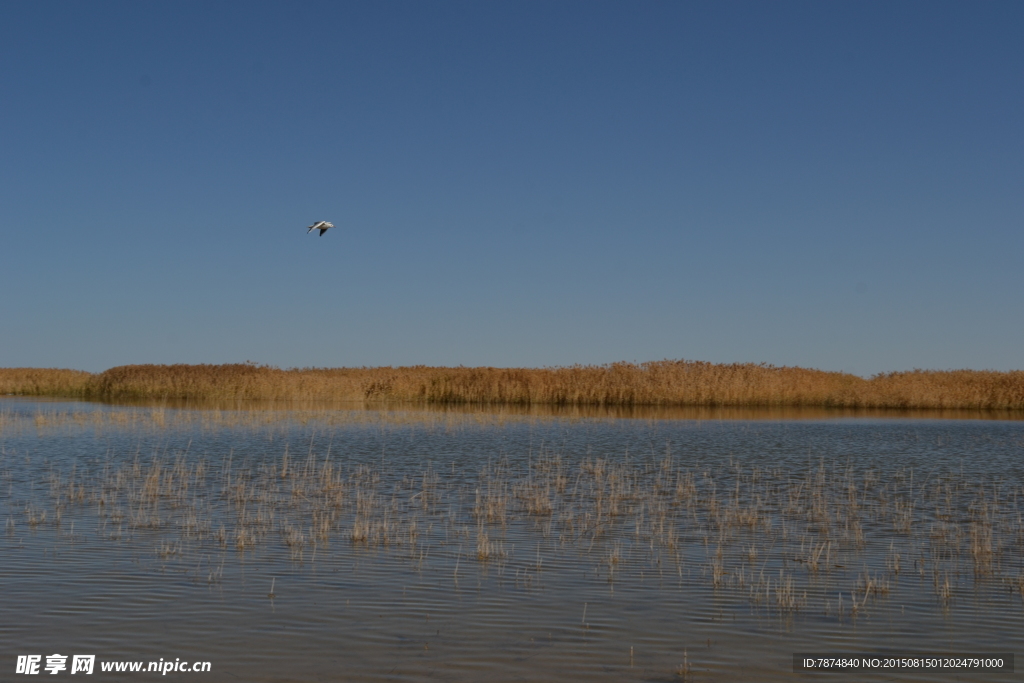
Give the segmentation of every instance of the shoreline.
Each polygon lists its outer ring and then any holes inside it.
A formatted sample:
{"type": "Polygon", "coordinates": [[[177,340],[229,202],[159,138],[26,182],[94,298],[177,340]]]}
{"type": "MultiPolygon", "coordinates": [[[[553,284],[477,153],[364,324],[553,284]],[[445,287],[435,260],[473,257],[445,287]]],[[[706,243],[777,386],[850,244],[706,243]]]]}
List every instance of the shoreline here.
{"type": "Polygon", "coordinates": [[[1024,411],[1024,371],[1001,372],[968,370],[899,372],[877,375],[868,379],[845,373],[758,364],[721,364],[670,360],[636,364],[626,363],[548,368],[434,367],[319,368],[283,369],[253,364],[197,365],[123,365],[98,373],[62,369],[0,368],[0,395],[66,398],[110,402],[151,401],[360,403],[386,405],[487,406],[569,408],[798,408],[802,409],[1024,411]]]}

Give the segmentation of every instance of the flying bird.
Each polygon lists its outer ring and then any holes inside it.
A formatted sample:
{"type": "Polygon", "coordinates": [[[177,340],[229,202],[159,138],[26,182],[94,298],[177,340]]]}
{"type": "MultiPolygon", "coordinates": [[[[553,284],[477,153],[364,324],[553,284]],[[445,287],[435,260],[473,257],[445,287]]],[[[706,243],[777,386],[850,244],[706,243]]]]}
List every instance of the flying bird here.
{"type": "Polygon", "coordinates": [[[314,230],[319,230],[320,236],[323,236],[326,231],[330,228],[335,226],[331,223],[326,221],[319,221],[308,227],[307,235],[314,230]]]}

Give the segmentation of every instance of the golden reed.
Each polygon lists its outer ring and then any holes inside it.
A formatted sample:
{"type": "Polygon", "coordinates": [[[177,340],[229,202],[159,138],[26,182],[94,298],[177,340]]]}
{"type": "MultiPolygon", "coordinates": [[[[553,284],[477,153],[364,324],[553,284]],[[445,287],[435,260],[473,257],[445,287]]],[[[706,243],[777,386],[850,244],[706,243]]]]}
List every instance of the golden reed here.
{"type": "Polygon", "coordinates": [[[58,369],[0,368],[0,395],[62,396],[116,400],[149,399],[224,400],[285,400],[635,406],[813,406],[856,408],[1024,409],[1024,371],[911,371],[877,375],[868,379],[845,373],[758,364],[714,364],[705,362],[667,361],[532,369],[477,367],[409,367],[280,369],[251,363],[216,365],[132,365],[115,367],[98,374],[58,369]]]}
{"type": "Polygon", "coordinates": [[[59,369],[13,368],[0,368],[0,395],[53,396],[79,397],[84,395],[87,385],[94,375],[83,371],[59,369]]]}

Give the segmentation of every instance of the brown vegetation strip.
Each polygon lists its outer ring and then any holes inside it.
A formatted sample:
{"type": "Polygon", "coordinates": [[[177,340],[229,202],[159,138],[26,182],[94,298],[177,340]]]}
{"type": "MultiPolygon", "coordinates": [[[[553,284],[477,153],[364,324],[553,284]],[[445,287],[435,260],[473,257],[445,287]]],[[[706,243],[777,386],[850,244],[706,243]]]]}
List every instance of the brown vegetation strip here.
{"type": "Polygon", "coordinates": [[[0,369],[0,394],[77,397],[120,400],[133,399],[373,401],[446,403],[585,405],[624,406],[637,405],[744,406],[820,406],[858,408],[933,408],[999,410],[1024,410],[1024,371],[1003,372],[962,370],[897,372],[866,379],[845,373],[758,364],[715,364],[704,362],[666,360],[639,364],[617,363],[606,365],[532,369],[477,367],[410,367],[281,369],[253,364],[199,365],[122,365],[97,374],[61,369],[0,369]]]}

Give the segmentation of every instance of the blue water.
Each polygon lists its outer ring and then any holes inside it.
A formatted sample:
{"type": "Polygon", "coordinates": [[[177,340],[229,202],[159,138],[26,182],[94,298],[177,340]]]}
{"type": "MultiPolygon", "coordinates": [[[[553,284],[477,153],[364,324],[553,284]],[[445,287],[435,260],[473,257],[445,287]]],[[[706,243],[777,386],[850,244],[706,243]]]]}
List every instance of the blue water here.
{"type": "MultiPolygon", "coordinates": [[[[471,680],[787,680],[798,677],[861,680],[860,675],[792,673],[794,652],[1015,652],[1024,629],[1024,537],[1019,500],[1024,492],[1024,421],[854,418],[700,420],[395,411],[205,411],[0,399],[0,587],[0,643],[12,678],[17,654],[95,654],[98,660],[196,660],[212,662],[208,680],[286,681],[471,680]]],[[[932,671],[871,673],[876,680],[1018,680],[1010,672],[932,671]]],[[[96,671],[94,680],[125,678],[96,671]]]]}

